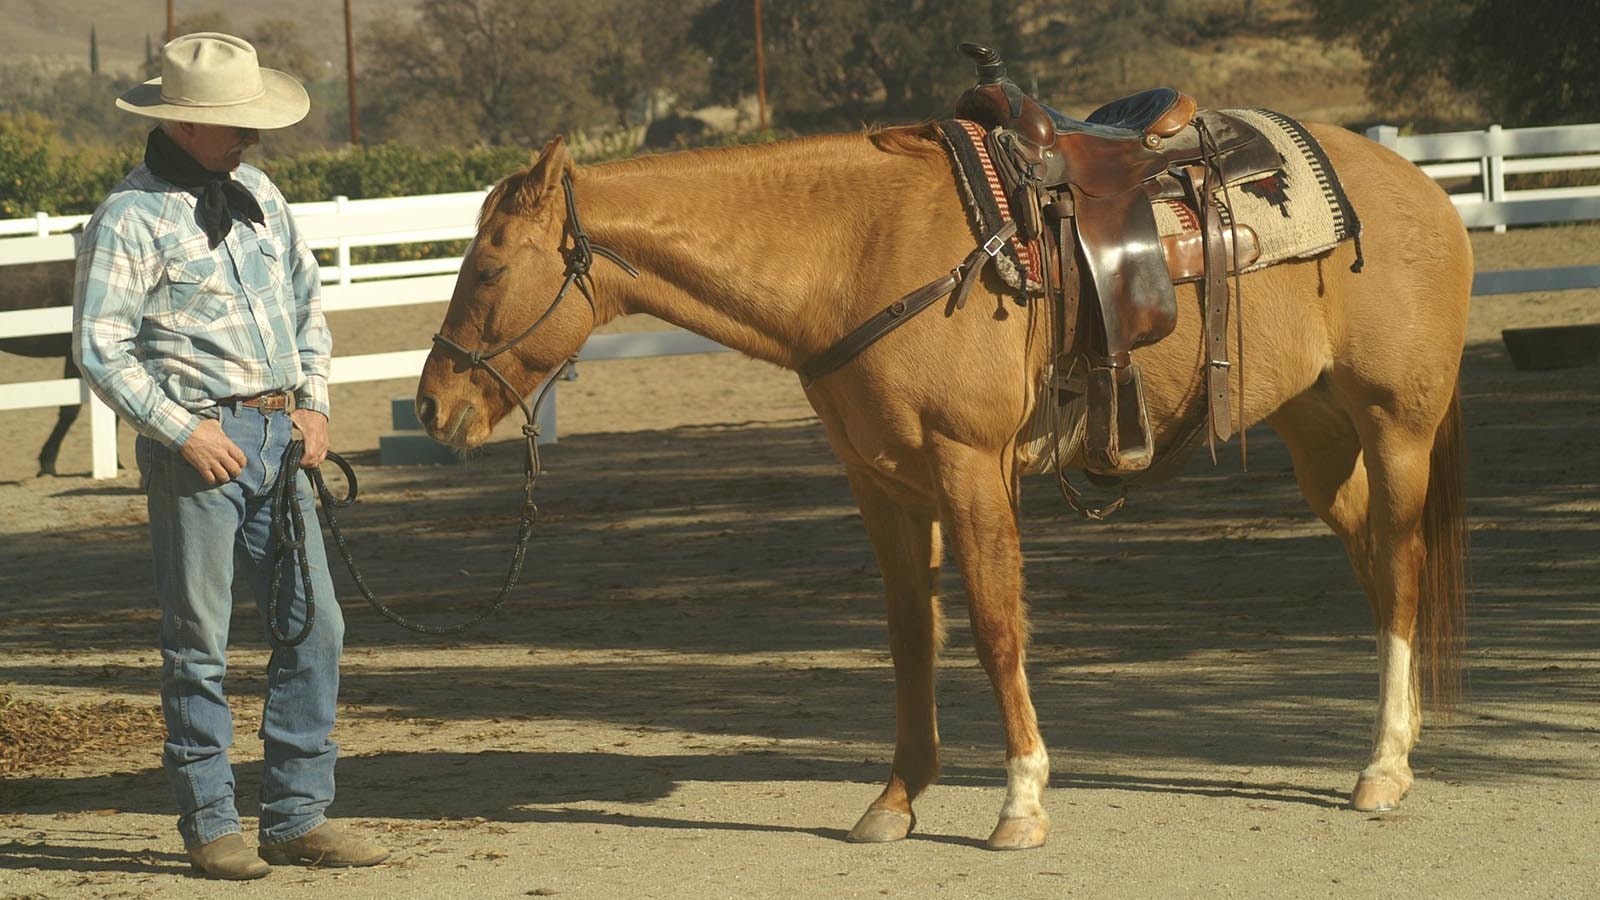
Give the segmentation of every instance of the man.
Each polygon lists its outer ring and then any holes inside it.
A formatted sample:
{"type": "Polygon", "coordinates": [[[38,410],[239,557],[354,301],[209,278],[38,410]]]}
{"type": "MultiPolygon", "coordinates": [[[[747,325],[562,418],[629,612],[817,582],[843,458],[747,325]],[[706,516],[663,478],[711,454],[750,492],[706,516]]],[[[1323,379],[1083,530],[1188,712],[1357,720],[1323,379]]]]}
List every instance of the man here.
{"type": "MultiPolygon", "coordinates": [[[[228,34],[196,33],[170,41],[162,53],[162,76],[124,93],[118,107],[159,121],[148,137],[145,160],[115,188],[87,224],[78,260],[74,308],[74,357],[96,394],[138,431],[137,456],[147,493],[156,587],[162,610],[162,702],[167,731],[163,760],[180,812],[178,826],[193,866],[208,878],[243,879],[266,875],[271,864],[374,865],[389,851],[326,821],[324,812],[334,796],[334,723],[343,628],[318,527],[310,522],[304,546],[314,598],[314,624],[303,643],[273,649],[261,733],[264,754],[257,853],[243,841],[231,765],[232,718],[223,689],[236,562],[253,586],[264,623],[274,568],[269,494],[294,427],[304,435],[304,467],[319,465],[328,447],[330,333],[321,314],[316,260],[292,223],[285,199],[260,170],[240,163],[262,130],[294,125],[309,111],[309,95],[294,77],[259,66],[253,46],[228,34]]],[[[299,571],[285,571],[278,608],[281,634],[298,635],[308,607],[299,571]]],[[[316,508],[306,475],[293,471],[304,510],[316,508]]]]}

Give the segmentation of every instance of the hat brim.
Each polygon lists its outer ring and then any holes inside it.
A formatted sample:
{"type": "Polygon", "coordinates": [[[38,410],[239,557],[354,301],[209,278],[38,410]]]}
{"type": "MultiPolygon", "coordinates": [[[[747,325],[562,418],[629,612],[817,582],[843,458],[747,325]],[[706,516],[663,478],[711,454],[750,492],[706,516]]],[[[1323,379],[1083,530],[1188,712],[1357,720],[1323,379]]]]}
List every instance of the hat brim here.
{"type": "Polygon", "coordinates": [[[265,92],[255,99],[237,104],[217,106],[195,106],[168,103],[161,96],[162,79],[158,77],[130,89],[116,100],[117,108],[150,118],[258,129],[276,129],[295,124],[305,117],[310,107],[309,95],[299,81],[283,72],[263,67],[260,71],[265,92]]]}

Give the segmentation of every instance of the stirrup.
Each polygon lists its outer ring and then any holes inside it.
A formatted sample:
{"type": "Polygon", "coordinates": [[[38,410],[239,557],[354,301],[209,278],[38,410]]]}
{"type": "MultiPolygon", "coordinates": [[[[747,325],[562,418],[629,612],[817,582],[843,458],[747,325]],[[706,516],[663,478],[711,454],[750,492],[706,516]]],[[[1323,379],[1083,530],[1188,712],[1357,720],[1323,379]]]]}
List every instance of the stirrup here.
{"type": "Polygon", "coordinates": [[[1090,369],[1086,376],[1088,402],[1087,406],[1086,467],[1091,473],[1103,475],[1124,475],[1146,470],[1153,460],[1154,439],[1145,403],[1142,374],[1136,363],[1121,368],[1097,367],[1090,369]]]}

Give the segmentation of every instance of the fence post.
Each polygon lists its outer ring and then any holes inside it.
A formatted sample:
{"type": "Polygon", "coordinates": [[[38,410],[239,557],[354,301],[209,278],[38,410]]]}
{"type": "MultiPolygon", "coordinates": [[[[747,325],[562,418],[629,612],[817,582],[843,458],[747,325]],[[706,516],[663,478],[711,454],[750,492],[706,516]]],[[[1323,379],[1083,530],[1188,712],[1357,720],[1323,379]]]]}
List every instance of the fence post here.
{"type": "MultiPolygon", "coordinates": [[[[347,237],[342,234],[339,238],[336,253],[336,262],[339,272],[338,284],[342,286],[348,286],[351,282],[350,272],[351,260],[350,246],[347,237]]],[[[344,195],[339,195],[334,198],[337,211],[341,215],[345,214],[348,208],[349,198],[344,195]]]]}
{"type": "Polygon", "coordinates": [[[117,420],[112,410],[91,392],[86,378],[79,378],[81,402],[89,408],[92,458],[92,478],[97,479],[115,478],[118,473],[117,420]]]}
{"type": "MultiPolygon", "coordinates": [[[[1489,155],[1481,159],[1483,190],[1485,202],[1494,203],[1503,201],[1505,192],[1504,161],[1498,150],[1498,136],[1502,129],[1499,124],[1491,124],[1486,131],[1486,143],[1491,149],[1489,155]]],[[[1494,225],[1494,233],[1505,233],[1507,228],[1504,224],[1494,225]]]]}
{"type": "Polygon", "coordinates": [[[38,237],[46,237],[50,235],[49,224],[49,214],[41,211],[35,213],[36,231],[38,237]]]}
{"type": "Polygon", "coordinates": [[[1389,125],[1370,126],[1365,133],[1368,138],[1392,150],[1397,147],[1398,137],[1398,127],[1389,125]]]}

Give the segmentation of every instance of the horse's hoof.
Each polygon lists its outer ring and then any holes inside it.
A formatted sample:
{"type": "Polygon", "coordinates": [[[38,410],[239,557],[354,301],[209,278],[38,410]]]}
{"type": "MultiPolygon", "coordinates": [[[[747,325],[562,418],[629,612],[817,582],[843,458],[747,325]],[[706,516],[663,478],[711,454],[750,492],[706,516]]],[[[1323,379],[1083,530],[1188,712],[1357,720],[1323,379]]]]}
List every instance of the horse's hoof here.
{"type": "Polygon", "coordinates": [[[1350,805],[1352,809],[1365,812],[1386,812],[1396,809],[1407,792],[1395,779],[1386,776],[1370,777],[1364,776],[1359,778],[1351,799],[1350,805]]]}
{"type": "Polygon", "coordinates": [[[1042,817],[1001,818],[987,842],[987,848],[994,850],[1018,850],[1039,847],[1045,843],[1050,829],[1049,819],[1042,817]]]}
{"type": "Polygon", "coordinates": [[[847,841],[854,843],[881,843],[897,841],[905,838],[915,826],[915,818],[912,814],[886,809],[869,809],[858,821],[846,837],[847,841]]]}

